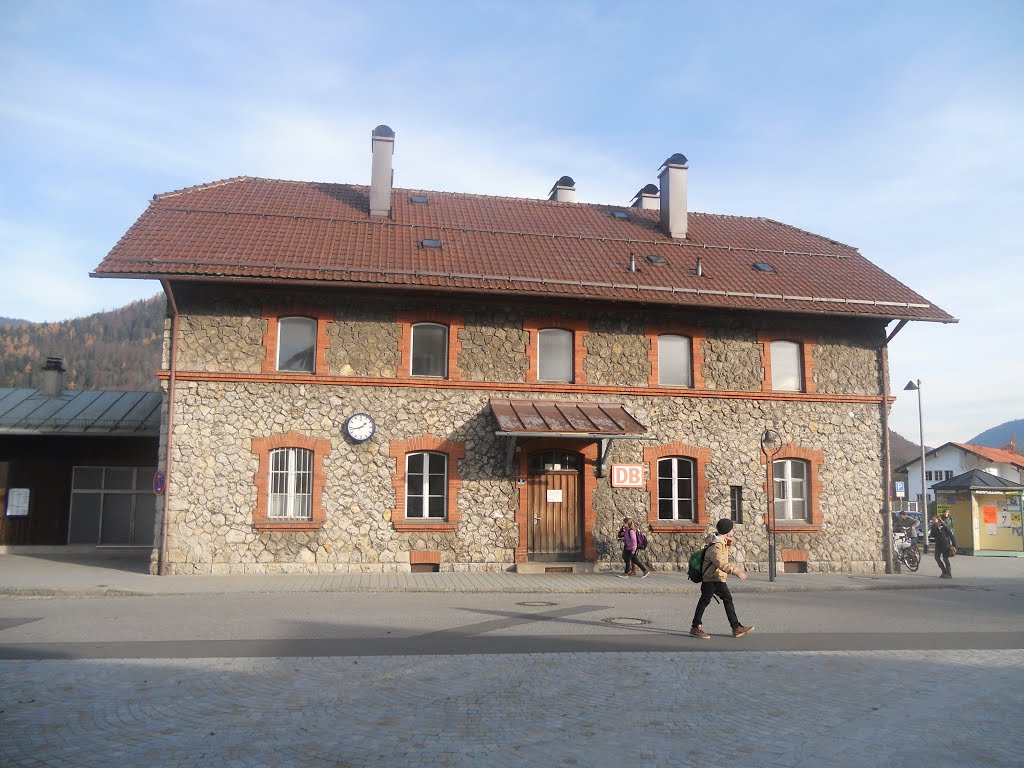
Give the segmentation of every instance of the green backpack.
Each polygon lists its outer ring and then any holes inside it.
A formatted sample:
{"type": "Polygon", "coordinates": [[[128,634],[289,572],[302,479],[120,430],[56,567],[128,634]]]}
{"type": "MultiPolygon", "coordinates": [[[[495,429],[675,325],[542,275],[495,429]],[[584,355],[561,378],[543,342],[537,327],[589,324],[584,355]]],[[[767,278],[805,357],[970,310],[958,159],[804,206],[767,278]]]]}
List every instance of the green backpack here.
{"type": "Polygon", "coordinates": [[[713,545],[709,544],[702,549],[693,551],[689,557],[687,574],[690,580],[695,583],[701,583],[706,572],[706,568],[703,565],[707,549],[713,545]]]}

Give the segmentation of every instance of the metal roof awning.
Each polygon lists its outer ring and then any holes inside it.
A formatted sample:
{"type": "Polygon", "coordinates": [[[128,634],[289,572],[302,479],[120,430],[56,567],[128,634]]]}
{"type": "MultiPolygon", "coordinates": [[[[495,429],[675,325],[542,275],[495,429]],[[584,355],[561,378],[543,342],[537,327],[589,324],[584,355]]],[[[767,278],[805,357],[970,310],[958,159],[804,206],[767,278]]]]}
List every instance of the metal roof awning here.
{"type": "Polygon", "coordinates": [[[0,388],[0,435],[86,435],[109,436],[158,436],[160,432],[162,393],[141,391],[66,390],[53,397],[37,389],[23,388],[0,388]]]}
{"type": "Polygon", "coordinates": [[[489,403],[499,428],[494,434],[509,438],[506,456],[506,470],[511,473],[514,450],[518,438],[562,438],[599,442],[601,446],[597,476],[603,476],[612,441],[616,439],[653,440],[647,434],[648,428],[638,421],[619,403],[600,403],[575,401],[513,400],[492,398],[489,403]]]}

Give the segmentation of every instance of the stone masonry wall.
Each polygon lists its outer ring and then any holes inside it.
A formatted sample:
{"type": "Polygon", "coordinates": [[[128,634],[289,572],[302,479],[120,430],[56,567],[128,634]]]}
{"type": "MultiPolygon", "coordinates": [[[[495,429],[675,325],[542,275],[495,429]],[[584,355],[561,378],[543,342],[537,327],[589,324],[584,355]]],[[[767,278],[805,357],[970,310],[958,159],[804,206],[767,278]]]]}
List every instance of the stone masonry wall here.
{"type": "MultiPolygon", "coordinates": [[[[492,397],[608,401],[608,394],[561,392],[297,383],[189,381],[177,380],[169,505],[168,573],[408,571],[410,550],[438,550],[443,570],[482,570],[511,568],[519,538],[515,517],[520,500],[514,477],[505,473],[505,438],[499,438],[486,402],[492,397]],[[325,525],[318,531],[257,531],[252,524],[258,463],[251,440],[294,432],[330,443],[331,453],[323,460],[325,525]],[[453,532],[396,532],[390,523],[397,467],[388,443],[427,436],[465,442],[466,458],[458,463],[460,524],[453,532]],[[352,444],[342,437],[343,420],[356,411],[374,414],[378,432],[368,443],[352,444]]],[[[614,398],[650,429],[651,447],[677,441],[710,449],[706,504],[711,521],[729,515],[729,486],[742,486],[747,516],[737,530],[740,554],[752,570],[766,568],[764,465],[760,463],[759,436],[766,426],[779,431],[787,443],[825,453],[820,475],[821,532],[779,534],[779,548],[807,549],[809,570],[869,572],[881,570],[881,415],[878,405],[706,397],[672,397],[624,393],[614,398]]],[[[329,325],[328,374],[389,377],[397,370],[399,331],[393,309],[339,302],[329,325]]],[[[261,338],[253,343],[260,313],[219,315],[200,306],[184,308],[179,326],[183,338],[178,371],[257,371],[264,356],[261,338]],[[198,348],[215,342],[234,350],[203,355],[198,348]]],[[[526,338],[518,311],[469,304],[444,308],[463,315],[461,370],[467,381],[523,381],[526,367],[526,338]]],[[[645,386],[649,369],[644,328],[651,314],[588,317],[587,360],[588,385],[645,386]]],[[[814,372],[819,392],[877,394],[876,328],[867,327],[817,340],[814,372]]],[[[704,374],[709,390],[760,391],[760,353],[753,324],[726,322],[707,327],[704,374]]],[[[620,565],[616,531],[625,513],[646,520],[650,501],[646,490],[612,489],[607,477],[597,479],[593,502],[598,517],[594,532],[600,564],[613,569],[620,565]]],[[[700,534],[652,534],[649,557],[658,568],[682,569],[700,534]]],[[[611,461],[642,464],[645,442],[616,440],[611,461]]]]}

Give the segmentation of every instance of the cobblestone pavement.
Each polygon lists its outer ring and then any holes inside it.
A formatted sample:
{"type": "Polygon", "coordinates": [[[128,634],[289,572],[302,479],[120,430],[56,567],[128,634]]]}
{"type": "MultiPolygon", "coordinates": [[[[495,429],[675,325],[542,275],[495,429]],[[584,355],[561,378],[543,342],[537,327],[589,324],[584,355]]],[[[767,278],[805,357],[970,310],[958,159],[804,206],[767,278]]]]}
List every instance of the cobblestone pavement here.
{"type": "Polygon", "coordinates": [[[793,766],[907,766],[1020,765],[1019,693],[1024,682],[1024,651],[929,651],[927,659],[894,651],[819,652],[589,653],[435,656],[230,659],[0,661],[0,712],[4,735],[0,742],[0,765],[7,766],[344,766],[793,766]]]}

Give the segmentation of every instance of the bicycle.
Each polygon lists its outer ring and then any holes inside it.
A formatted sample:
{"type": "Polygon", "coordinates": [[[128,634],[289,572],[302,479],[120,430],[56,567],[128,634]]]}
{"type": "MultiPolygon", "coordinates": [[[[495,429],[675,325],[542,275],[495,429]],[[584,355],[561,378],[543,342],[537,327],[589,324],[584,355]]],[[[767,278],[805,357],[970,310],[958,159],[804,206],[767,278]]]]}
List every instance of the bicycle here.
{"type": "Polygon", "coordinates": [[[893,549],[895,557],[912,572],[916,572],[920,566],[921,558],[920,550],[915,541],[904,531],[893,531],[893,549]]]}

